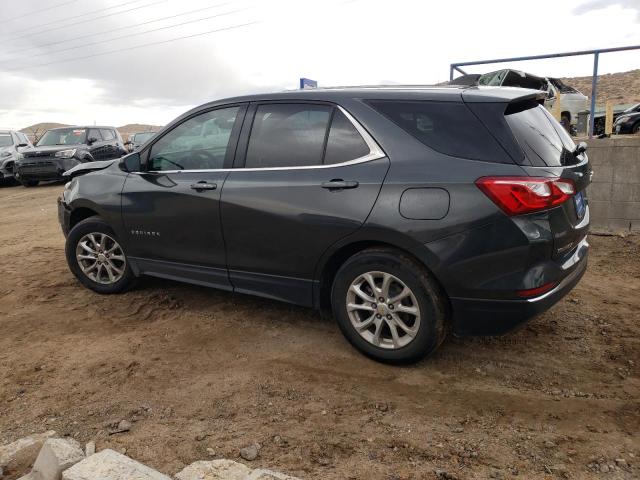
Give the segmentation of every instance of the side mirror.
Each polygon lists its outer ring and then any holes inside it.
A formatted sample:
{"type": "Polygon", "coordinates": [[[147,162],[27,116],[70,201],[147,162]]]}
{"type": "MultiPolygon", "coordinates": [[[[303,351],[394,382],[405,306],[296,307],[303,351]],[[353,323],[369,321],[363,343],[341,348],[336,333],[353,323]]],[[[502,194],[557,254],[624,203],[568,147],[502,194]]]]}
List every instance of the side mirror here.
{"type": "Polygon", "coordinates": [[[16,147],[19,148],[26,147],[30,146],[26,143],[18,143],[16,147]]]}
{"type": "Polygon", "coordinates": [[[141,171],[141,159],[139,153],[135,152],[127,155],[121,159],[120,164],[121,169],[127,172],[137,172],[141,171]]]}
{"type": "Polygon", "coordinates": [[[88,138],[87,143],[89,145],[91,145],[97,141],[97,138],[93,137],[89,137],[91,138],[88,138]]]}

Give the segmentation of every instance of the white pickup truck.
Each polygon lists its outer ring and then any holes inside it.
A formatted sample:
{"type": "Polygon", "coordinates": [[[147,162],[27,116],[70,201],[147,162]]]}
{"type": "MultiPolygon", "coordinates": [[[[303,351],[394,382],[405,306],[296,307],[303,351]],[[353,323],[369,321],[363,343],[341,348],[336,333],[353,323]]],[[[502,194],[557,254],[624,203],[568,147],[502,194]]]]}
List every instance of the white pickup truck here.
{"type": "Polygon", "coordinates": [[[542,77],[512,69],[504,69],[480,75],[466,75],[453,80],[451,84],[474,84],[486,86],[505,86],[537,89],[547,92],[547,99],[544,106],[551,111],[560,93],[561,111],[561,122],[567,128],[571,125],[576,125],[578,112],[589,110],[588,97],[576,89],[565,84],[560,79],[548,77],[542,77]]]}

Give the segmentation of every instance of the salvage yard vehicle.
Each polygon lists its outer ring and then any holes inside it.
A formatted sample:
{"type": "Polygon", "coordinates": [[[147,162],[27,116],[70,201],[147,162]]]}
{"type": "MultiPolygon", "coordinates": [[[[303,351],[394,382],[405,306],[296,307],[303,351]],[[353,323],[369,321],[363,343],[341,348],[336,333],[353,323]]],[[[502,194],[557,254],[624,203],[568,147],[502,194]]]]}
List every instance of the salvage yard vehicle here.
{"type": "Polygon", "coordinates": [[[40,138],[35,147],[24,153],[22,158],[15,162],[15,170],[16,178],[25,186],[29,187],[38,185],[41,180],[64,180],[63,173],[81,163],[119,158],[127,153],[125,149],[120,135],[115,128],[97,126],[85,127],[79,126],[59,128],[49,130],[40,138]]]}
{"type": "Polygon", "coordinates": [[[613,131],[617,134],[636,134],[640,132],[640,103],[628,108],[618,115],[613,126],[613,131]]]}
{"type": "Polygon", "coordinates": [[[124,143],[129,152],[133,152],[139,148],[145,143],[151,139],[158,132],[152,131],[145,132],[140,132],[132,134],[127,142],[124,143]]]}
{"type": "MultiPolygon", "coordinates": [[[[570,125],[577,125],[578,113],[589,108],[588,97],[576,89],[565,84],[560,79],[548,77],[542,77],[512,69],[503,69],[481,75],[476,80],[476,84],[483,86],[503,86],[529,88],[547,92],[547,97],[544,104],[550,111],[561,94],[561,122],[568,130],[570,125]]],[[[461,81],[467,82],[471,81],[472,75],[465,75],[461,81]]],[[[452,82],[458,82],[458,78],[452,82]]]]}
{"type": "Polygon", "coordinates": [[[32,148],[32,144],[26,135],[21,132],[9,130],[0,130],[0,185],[14,182],[14,165],[17,160],[22,157],[23,153],[26,149],[32,148]]]}
{"type": "Polygon", "coordinates": [[[117,161],[82,164],[65,173],[71,178],[58,202],[59,220],[66,238],[66,258],[71,271],[84,286],[103,294],[123,292],[140,276],[148,275],[266,297],[320,309],[331,309],[344,335],[358,350],[375,359],[392,363],[415,361],[436,350],[450,330],[458,334],[502,334],[551,307],[578,283],[587,266],[589,209],[585,191],[592,173],[583,142],[578,147],[544,107],[545,93],[534,90],[474,87],[354,87],[338,89],[318,89],[226,99],[199,106],[171,122],[140,150],[117,161]]]}

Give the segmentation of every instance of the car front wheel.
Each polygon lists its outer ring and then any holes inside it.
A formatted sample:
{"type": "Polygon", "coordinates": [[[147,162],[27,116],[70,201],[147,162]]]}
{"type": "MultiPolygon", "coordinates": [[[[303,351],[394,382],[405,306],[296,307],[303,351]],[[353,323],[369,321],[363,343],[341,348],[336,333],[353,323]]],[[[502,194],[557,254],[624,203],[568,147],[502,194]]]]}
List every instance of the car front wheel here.
{"type": "Polygon", "coordinates": [[[446,326],[447,304],[445,296],[427,270],[417,261],[401,252],[391,249],[367,249],[351,257],[337,272],[332,289],[332,308],[341,330],[352,345],[371,358],[388,363],[409,363],[417,361],[435,351],[446,337],[446,326]]]}
{"type": "Polygon", "coordinates": [[[131,270],[124,250],[113,231],[105,221],[98,217],[91,217],[80,222],[71,229],[67,238],[65,250],[67,261],[71,271],[84,286],[99,293],[108,294],[125,291],[133,282],[134,276],[131,270]]]}

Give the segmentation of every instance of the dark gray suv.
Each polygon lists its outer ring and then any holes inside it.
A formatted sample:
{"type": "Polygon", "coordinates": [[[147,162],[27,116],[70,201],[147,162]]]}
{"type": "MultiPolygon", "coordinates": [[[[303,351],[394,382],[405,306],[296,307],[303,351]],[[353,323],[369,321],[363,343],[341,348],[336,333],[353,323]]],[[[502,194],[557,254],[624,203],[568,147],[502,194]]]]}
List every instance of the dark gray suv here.
{"type": "Polygon", "coordinates": [[[89,163],[74,168],[59,204],[59,218],[66,237],[66,256],[71,270],[84,285],[100,293],[122,292],[140,275],[150,275],[266,297],[331,311],[347,339],[365,354],[386,362],[413,362],[438,348],[449,330],[459,334],[499,334],[507,331],[555,304],[579,281],[587,266],[589,211],[585,191],[592,175],[583,143],[577,146],[542,105],[544,93],[524,89],[471,87],[379,87],[298,91],[221,100],[198,107],[170,123],[140,150],[118,161],[89,163]]]}

